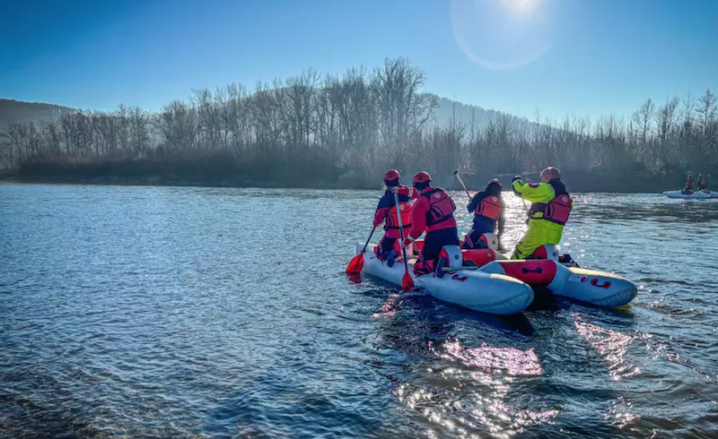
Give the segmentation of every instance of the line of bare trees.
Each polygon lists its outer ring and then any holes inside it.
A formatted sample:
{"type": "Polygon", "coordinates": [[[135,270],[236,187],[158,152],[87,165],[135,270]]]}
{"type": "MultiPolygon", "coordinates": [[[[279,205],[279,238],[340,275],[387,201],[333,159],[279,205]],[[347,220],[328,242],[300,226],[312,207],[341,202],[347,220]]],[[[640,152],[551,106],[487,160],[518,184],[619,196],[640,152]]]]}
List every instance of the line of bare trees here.
{"type": "MultiPolygon", "coordinates": [[[[718,118],[716,97],[709,89],[699,97],[673,98],[660,105],[648,100],[628,120],[609,115],[596,121],[574,116],[558,121],[537,114],[534,120],[521,122],[507,115],[499,115],[481,126],[474,119],[438,121],[433,117],[438,104],[436,96],[423,92],[424,73],[404,59],[391,59],[372,71],[350,70],[341,77],[329,76],[321,78],[313,70],[271,85],[261,83],[251,92],[241,85],[232,84],[214,91],[196,89],[188,101],[172,101],[155,114],[122,105],[114,112],[78,112],[64,115],[54,122],[12,124],[0,134],[0,167],[19,168],[34,163],[92,166],[114,160],[150,161],[157,164],[183,162],[182,173],[208,163],[201,160],[212,156],[222,163],[221,172],[241,173],[251,179],[268,179],[292,185],[287,179],[304,178],[350,186],[375,185],[388,167],[409,170],[425,169],[449,177],[457,167],[482,175],[534,171],[551,164],[568,170],[597,172],[640,171],[655,174],[670,171],[718,172],[718,118]]],[[[165,171],[145,166],[142,172],[151,174],[165,171]]]]}

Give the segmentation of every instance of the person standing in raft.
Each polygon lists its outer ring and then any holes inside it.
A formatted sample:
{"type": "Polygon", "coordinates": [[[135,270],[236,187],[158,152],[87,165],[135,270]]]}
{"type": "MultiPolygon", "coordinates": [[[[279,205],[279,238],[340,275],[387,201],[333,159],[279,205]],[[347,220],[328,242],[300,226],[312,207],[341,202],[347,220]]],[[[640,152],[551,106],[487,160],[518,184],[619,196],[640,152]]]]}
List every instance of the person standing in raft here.
{"type": "MultiPolygon", "coordinates": [[[[422,171],[417,173],[413,178],[413,187],[420,192],[420,196],[413,206],[412,219],[412,228],[405,240],[403,245],[408,246],[425,232],[426,234],[423,248],[414,267],[414,271],[417,276],[433,272],[434,260],[438,258],[443,246],[450,245],[460,246],[456,222],[453,213],[456,209],[456,205],[443,188],[431,187],[431,176],[426,172],[422,171]]],[[[398,189],[399,194],[407,194],[406,190],[398,189]]]]}
{"type": "Polygon", "coordinates": [[[528,213],[528,229],[517,245],[510,259],[527,259],[541,246],[550,244],[557,245],[561,240],[564,227],[569,218],[570,213],[573,207],[573,202],[562,181],[560,171],[552,166],[543,170],[540,175],[541,183],[524,183],[521,176],[517,176],[513,179],[512,186],[514,193],[532,203],[528,213]]]}
{"type": "Polygon", "coordinates": [[[694,182],[691,176],[692,175],[688,175],[686,181],[684,191],[683,189],[684,194],[689,195],[693,194],[695,192],[694,189],[694,182]]]}
{"type": "Polygon", "coordinates": [[[375,247],[375,255],[382,261],[386,261],[388,266],[392,267],[396,258],[399,253],[395,247],[395,243],[401,236],[401,232],[399,229],[399,215],[401,215],[401,221],[404,231],[405,237],[411,229],[412,225],[411,219],[412,215],[412,201],[419,197],[419,191],[400,185],[400,175],[398,171],[394,170],[388,170],[383,178],[387,189],[378,204],[375,214],[373,225],[377,227],[384,223],[385,234],[377,247],[375,247]],[[399,212],[397,209],[393,194],[391,189],[403,189],[404,194],[398,194],[399,204],[399,212]]]}
{"type": "Polygon", "coordinates": [[[707,189],[707,184],[705,180],[702,175],[703,174],[699,174],[697,184],[697,189],[700,191],[707,189]]]}
{"type": "Polygon", "coordinates": [[[481,236],[486,233],[496,233],[498,227],[499,239],[503,232],[505,223],[504,206],[501,195],[502,187],[499,179],[491,179],[483,191],[477,193],[471,200],[467,207],[469,212],[474,214],[472,230],[467,234],[461,247],[464,249],[479,249],[488,247],[485,242],[480,240],[481,236]]]}

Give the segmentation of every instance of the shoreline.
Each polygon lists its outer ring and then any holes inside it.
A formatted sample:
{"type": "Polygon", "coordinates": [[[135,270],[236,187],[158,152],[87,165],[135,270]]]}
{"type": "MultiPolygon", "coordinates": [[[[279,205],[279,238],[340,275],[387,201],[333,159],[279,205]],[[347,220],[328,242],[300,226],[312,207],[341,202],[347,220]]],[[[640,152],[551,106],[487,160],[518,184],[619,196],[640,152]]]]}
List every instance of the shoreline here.
{"type": "MultiPolygon", "coordinates": [[[[337,182],[329,183],[320,181],[299,185],[290,185],[282,182],[270,181],[261,183],[250,179],[226,179],[212,182],[184,179],[164,178],[159,176],[145,177],[135,177],[101,176],[90,178],[24,178],[16,176],[2,175],[0,179],[0,184],[5,185],[12,184],[31,185],[35,184],[54,185],[120,186],[221,188],[262,189],[298,189],[321,190],[383,190],[381,183],[373,186],[367,185],[346,184],[345,182],[337,182]]],[[[610,185],[602,185],[592,181],[584,184],[572,184],[571,179],[564,179],[569,191],[575,193],[662,194],[662,191],[681,190],[680,184],[662,184],[657,181],[651,185],[653,189],[646,187],[645,183],[632,186],[632,190],[626,190],[610,185]]],[[[436,185],[451,191],[463,191],[458,182],[454,184],[436,185]]],[[[473,185],[467,181],[467,185],[472,193],[482,190],[484,186],[473,185]]],[[[506,178],[501,178],[504,188],[504,192],[510,192],[510,180],[506,178]]]]}

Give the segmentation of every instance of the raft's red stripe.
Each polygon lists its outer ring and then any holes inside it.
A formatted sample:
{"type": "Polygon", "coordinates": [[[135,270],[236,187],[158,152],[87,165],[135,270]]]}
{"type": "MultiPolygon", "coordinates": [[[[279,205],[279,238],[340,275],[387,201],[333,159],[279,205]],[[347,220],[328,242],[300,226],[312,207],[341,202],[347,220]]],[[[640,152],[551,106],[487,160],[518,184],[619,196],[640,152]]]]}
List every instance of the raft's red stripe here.
{"type": "Polygon", "coordinates": [[[506,274],[507,275],[522,281],[531,286],[547,286],[554,280],[557,271],[556,262],[549,260],[518,260],[516,261],[499,261],[506,274]],[[537,272],[540,267],[541,274],[537,272]]]}

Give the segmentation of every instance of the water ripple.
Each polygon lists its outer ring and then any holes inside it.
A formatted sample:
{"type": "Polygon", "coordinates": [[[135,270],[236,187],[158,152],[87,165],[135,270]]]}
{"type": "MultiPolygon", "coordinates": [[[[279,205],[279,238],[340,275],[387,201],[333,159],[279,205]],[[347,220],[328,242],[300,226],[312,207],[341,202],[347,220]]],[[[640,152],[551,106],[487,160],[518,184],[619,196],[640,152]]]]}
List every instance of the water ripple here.
{"type": "MultiPolygon", "coordinates": [[[[279,438],[351,437],[392,438],[538,438],[572,434],[583,437],[713,437],[718,435],[718,283],[713,275],[718,262],[718,201],[689,202],[648,195],[576,194],[576,206],[562,244],[582,265],[625,275],[640,284],[639,296],[627,309],[607,310],[559,299],[519,316],[495,317],[459,308],[422,293],[400,294],[394,286],[368,277],[359,284],[348,282],[343,274],[356,242],[366,239],[378,194],[371,191],[333,191],[245,189],[1,185],[0,194],[0,437],[279,438]]],[[[507,192],[508,224],[504,246],[514,245],[526,228],[521,202],[507,192]]],[[[461,235],[472,223],[463,194],[455,192],[461,235]]]]}

